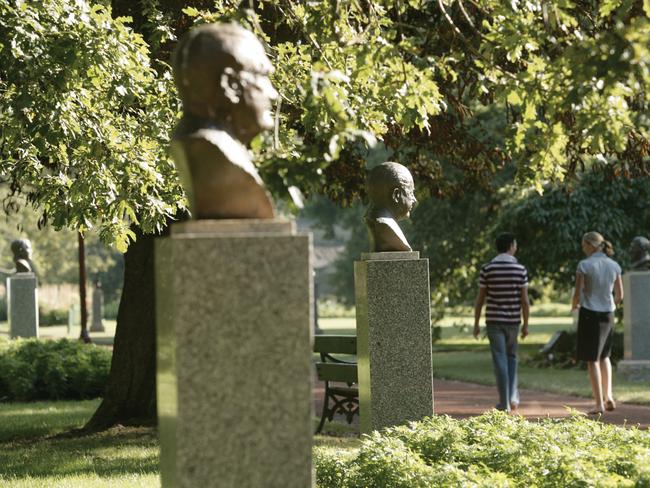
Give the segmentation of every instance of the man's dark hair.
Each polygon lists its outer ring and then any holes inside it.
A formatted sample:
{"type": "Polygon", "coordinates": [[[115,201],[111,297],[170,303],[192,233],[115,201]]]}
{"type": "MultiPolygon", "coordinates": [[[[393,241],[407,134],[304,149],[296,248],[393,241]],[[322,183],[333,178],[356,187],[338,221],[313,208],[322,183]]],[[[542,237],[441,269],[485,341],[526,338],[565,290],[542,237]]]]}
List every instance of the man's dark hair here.
{"type": "Polygon", "coordinates": [[[507,252],[510,248],[512,244],[516,239],[513,233],[506,232],[499,235],[496,239],[496,247],[498,252],[503,253],[507,252]]]}

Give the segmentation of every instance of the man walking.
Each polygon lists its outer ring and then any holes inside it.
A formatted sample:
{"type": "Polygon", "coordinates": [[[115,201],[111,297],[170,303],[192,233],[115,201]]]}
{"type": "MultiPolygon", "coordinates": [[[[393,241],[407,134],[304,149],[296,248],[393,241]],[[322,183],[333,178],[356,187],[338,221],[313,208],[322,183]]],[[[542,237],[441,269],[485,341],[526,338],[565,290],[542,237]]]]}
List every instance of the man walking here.
{"type": "Polygon", "coordinates": [[[497,409],[506,411],[517,410],[519,403],[519,397],[517,383],[517,336],[523,315],[522,340],[528,335],[529,306],[528,291],[528,277],[526,268],[518,262],[514,255],[518,249],[514,234],[504,233],[496,238],[496,247],[499,254],[490,262],[482,267],[480,274],[480,287],[475,306],[474,337],[478,339],[480,332],[479,323],[483,306],[487,299],[486,316],[486,325],[491,351],[499,398],[497,409]]]}

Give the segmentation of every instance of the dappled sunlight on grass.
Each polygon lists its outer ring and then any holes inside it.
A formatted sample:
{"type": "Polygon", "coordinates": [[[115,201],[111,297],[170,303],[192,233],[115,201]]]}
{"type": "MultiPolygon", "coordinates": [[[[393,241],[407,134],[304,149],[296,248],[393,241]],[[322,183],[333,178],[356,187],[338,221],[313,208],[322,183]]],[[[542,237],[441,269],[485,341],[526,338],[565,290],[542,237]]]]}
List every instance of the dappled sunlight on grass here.
{"type": "Polygon", "coordinates": [[[154,428],[118,427],[97,434],[73,437],[55,435],[83,426],[98,406],[99,400],[84,401],[67,401],[0,404],[0,486],[13,488],[70,487],[78,488],[113,487],[121,488],[142,487],[150,488],[159,487],[159,452],[157,432],[154,428]]]}
{"type": "Polygon", "coordinates": [[[19,437],[24,438],[50,435],[74,428],[82,427],[96,409],[100,400],[45,402],[17,403],[0,403],[0,442],[19,437]]]}
{"type": "Polygon", "coordinates": [[[159,452],[157,432],[151,428],[131,428],[117,427],[101,433],[78,437],[51,437],[29,440],[19,439],[0,444],[0,486],[33,486],[145,486],[150,487],[159,486],[158,476],[159,468],[159,452]],[[31,484],[41,477],[41,484],[31,484]],[[13,484],[6,484],[11,480],[13,484]]]}

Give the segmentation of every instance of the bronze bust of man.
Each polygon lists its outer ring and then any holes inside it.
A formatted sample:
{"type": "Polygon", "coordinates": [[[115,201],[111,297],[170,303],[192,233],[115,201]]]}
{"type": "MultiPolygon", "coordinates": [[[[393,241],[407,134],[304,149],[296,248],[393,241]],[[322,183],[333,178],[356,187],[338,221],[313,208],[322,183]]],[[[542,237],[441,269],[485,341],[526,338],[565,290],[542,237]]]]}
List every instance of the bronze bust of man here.
{"type": "Polygon", "coordinates": [[[208,24],[193,29],[182,38],[174,53],[172,61],[174,77],[183,106],[183,116],[173,135],[172,152],[183,186],[187,194],[192,215],[195,219],[273,218],[275,214],[271,198],[251,160],[248,147],[252,139],[262,131],[273,127],[272,102],[278,95],[268,78],[273,68],[259,40],[249,31],[236,24],[208,24]]]}
{"type": "Polygon", "coordinates": [[[410,216],[410,212],[417,202],[414,193],[414,182],[411,174],[405,166],[394,162],[386,162],[377,166],[370,171],[367,178],[367,190],[370,202],[365,217],[365,222],[369,232],[371,252],[411,251],[412,249],[397,222],[410,216]]]}
{"type": "Polygon", "coordinates": [[[630,247],[630,252],[632,264],[631,265],[631,270],[636,271],[650,271],[650,240],[641,236],[637,236],[632,241],[630,247]]]}
{"type": "Polygon", "coordinates": [[[26,239],[17,239],[11,242],[10,248],[13,254],[13,258],[16,269],[16,273],[35,273],[35,268],[31,260],[32,256],[32,247],[30,241],[26,239]]]}

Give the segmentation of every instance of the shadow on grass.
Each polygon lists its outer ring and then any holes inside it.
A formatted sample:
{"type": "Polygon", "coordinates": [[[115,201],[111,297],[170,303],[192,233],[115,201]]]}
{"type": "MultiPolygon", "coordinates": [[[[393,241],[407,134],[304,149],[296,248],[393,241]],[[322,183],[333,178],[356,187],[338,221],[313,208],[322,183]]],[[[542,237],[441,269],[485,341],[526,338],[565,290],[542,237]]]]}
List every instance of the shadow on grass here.
{"type": "Polygon", "coordinates": [[[0,478],[13,478],[36,477],[49,478],[53,476],[88,475],[97,475],[101,477],[121,476],[131,474],[155,474],[159,472],[159,444],[156,430],[152,428],[126,428],[122,427],[83,437],[69,438],[53,437],[0,443],[0,478]]]}
{"type": "Polygon", "coordinates": [[[99,400],[86,400],[84,401],[63,401],[0,403],[0,443],[16,439],[22,439],[39,438],[82,426],[88,420],[99,404],[99,400]]]}

